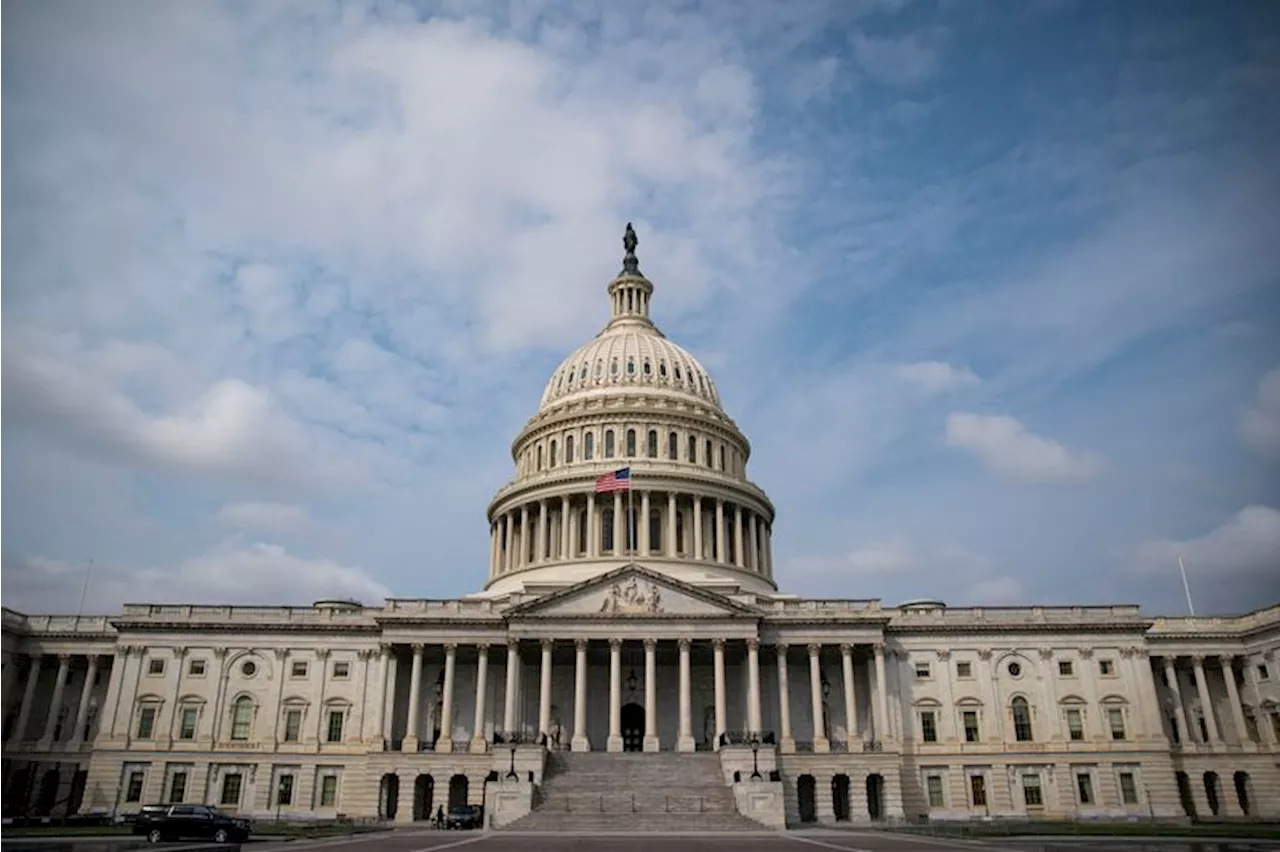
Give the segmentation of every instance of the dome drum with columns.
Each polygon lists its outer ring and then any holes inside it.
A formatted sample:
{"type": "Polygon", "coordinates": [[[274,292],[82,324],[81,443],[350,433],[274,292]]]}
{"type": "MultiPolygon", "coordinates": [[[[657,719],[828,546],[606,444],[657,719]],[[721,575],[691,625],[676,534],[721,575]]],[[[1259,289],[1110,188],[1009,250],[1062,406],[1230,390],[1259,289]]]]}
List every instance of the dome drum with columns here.
{"type": "Polygon", "coordinates": [[[726,591],[773,592],[770,536],[775,511],[765,493],[745,477],[751,445],[723,409],[713,380],[698,360],[663,335],[648,315],[654,286],[639,270],[634,232],[628,224],[623,270],[607,287],[612,316],[602,332],[563,360],[545,387],[539,410],[512,443],[517,478],[499,491],[489,508],[491,551],[488,594],[544,590],[577,583],[639,558],[654,569],[687,582],[726,591]],[[596,479],[622,467],[630,467],[633,493],[595,494],[596,479]]]}

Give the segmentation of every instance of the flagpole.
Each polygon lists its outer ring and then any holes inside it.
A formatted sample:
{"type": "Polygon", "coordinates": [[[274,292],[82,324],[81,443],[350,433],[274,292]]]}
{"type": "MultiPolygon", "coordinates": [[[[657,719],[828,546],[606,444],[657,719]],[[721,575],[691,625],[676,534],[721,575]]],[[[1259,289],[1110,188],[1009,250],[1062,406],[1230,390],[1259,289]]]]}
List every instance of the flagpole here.
{"type": "Polygon", "coordinates": [[[1178,563],[1190,616],[1195,616],[1195,612],[1189,587],[1185,566],[1182,557],[1178,556],[1178,563]]]}
{"type": "Polygon", "coordinates": [[[94,563],[92,559],[89,559],[82,587],[79,604],[77,611],[77,617],[82,615],[92,572],[94,563]]]}
{"type": "Polygon", "coordinates": [[[633,507],[633,490],[632,486],[633,470],[628,470],[628,515],[629,537],[628,545],[629,547],[629,555],[634,556],[636,550],[635,543],[635,521],[633,507]]]}

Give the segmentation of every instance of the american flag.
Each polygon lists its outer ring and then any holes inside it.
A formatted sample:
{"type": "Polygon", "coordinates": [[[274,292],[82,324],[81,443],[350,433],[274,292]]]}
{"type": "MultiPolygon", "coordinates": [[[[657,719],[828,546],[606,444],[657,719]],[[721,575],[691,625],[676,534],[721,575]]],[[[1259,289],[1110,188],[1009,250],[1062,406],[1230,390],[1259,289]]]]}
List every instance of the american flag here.
{"type": "Polygon", "coordinates": [[[629,490],[631,482],[631,472],[629,467],[624,467],[596,479],[595,488],[595,493],[606,493],[629,490]]]}

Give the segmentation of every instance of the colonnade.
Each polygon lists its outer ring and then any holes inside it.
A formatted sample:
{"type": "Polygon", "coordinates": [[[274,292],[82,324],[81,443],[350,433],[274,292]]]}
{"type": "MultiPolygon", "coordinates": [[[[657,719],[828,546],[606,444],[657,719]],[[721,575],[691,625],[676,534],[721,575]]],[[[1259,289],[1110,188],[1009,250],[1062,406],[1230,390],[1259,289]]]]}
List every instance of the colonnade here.
{"type": "Polygon", "coordinates": [[[636,490],[629,496],[619,491],[612,494],[563,495],[558,498],[544,498],[510,509],[491,523],[491,577],[546,563],[621,555],[679,557],[727,564],[772,577],[771,532],[767,518],[748,506],[717,498],[683,495],[667,491],[636,490]]]}
{"type": "MultiPolygon", "coordinates": [[[[104,662],[109,666],[113,655],[81,654],[42,654],[37,652],[28,654],[29,662],[15,722],[9,732],[8,743],[15,744],[31,740],[27,735],[36,703],[36,692],[46,660],[56,660],[57,666],[51,699],[36,742],[39,748],[46,748],[54,742],[66,741],[74,747],[92,740],[88,733],[92,721],[90,714],[93,707],[92,694],[104,662]],[[73,666],[79,671],[81,667],[76,661],[84,661],[84,676],[80,686],[74,721],[68,731],[66,727],[67,703],[67,687],[73,666]]],[[[2,691],[3,696],[9,696],[17,682],[18,669],[16,660],[10,660],[5,663],[2,691]]]]}
{"type": "MultiPolygon", "coordinates": [[[[1233,728],[1240,743],[1251,740],[1270,745],[1276,745],[1280,724],[1277,720],[1258,717],[1264,710],[1256,699],[1259,694],[1259,668],[1248,656],[1220,655],[1216,659],[1225,688],[1233,728]],[[1241,660],[1244,679],[1254,696],[1252,725],[1247,723],[1241,695],[1236,681],[1235,668],[1237,659],[1241,660]]],[[[1178,655],[1163,655],[1161,659],[1162,680],[1172,699],[1173,716],[1167,719],[1176,742],[1220,745],[1226,741],[1217,716],[1205,664],[1210,655],[1190,655],[1191,669],[1203,727],[1189,724],[1189,716],[1178,676],[1178,655]]]]}

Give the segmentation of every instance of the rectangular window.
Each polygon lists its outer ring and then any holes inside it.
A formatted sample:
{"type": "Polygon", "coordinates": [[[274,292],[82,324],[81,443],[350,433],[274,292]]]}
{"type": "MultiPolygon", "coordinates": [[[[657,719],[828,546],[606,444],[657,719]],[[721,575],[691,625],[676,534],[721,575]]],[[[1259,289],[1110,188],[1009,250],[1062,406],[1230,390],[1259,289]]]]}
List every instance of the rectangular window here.
{"type": "Polygon", "coordinates": [[[292,804],[294,785],[294,776],[286,774],[279,776],[276,794],[277,796],[277,805],[287,806],[292,804]]]}
{"type": "Polygon", "coordinates": [[[926,779],[927,788],[929,803],[930,807],[941,808],[945,806],[944,799],[943,780],[941,776],[935,775],[929,775],[926,779]]]}
{"type": "Polygon", "coordinates": [[[1059,676],[1066,677],[1072,677],[1074,673],[1073,666],[1073,662],[1069,660],[1060,660],[1058,666],[1059,676]]]}
{"type": "Polygon", "coordinates": [[[979,775],[974,775],[970,777],[970,788],[972,801],[972,805],[976,807],[985,807],[987,804],[987,796],[985,786],[985,776],[979,775]]]}
{"type": "Polygon", "coordinates": [[[1079,803],[1083,805],[1093,804],[1093,798],[1092,779],[1091,774],[1085,772],[1076,774],[1076,781],[1079,803]]]}
{"type": "Polygon", "coordinates": [[[165,660],[157,658],[153,658],[148,661],[148,675],[153,676],[159,676],[164,674],[165,668],[165,660]]]}
{"type": "Polygon", "coordinates": [[[179,728],[179,739],[186,740],[191,740],[195,738],[196,728],[198,716],[198,709],[194,707],[182,707],[179,728]]]}
{"type": "Polygon", "coordinates": [[[1128,805],[1137,804],[1138,800],[1135,778],[1133,772],[1121,772],[1118,777],[1122,803],[1128,805]]]}
{"type": "Polygon", "coordinates": [[[1258,680],[1263,681],[1269,680],[1269,671],[1266,664],[1258,664],[1256,668],[1257,676],[1258,680]]]}
{"type": "Polygon", "coordinates": [[[350,677],[350,663],[346,661],[339,661],[334,663],[333,670],[333,679],[345,679],[350,677]]]}
{"type": "Polygon", "coordinates": [[[151,706],[147,706],[140,709],[137,731],[137,739],[149,739],[153,736],[155,723],[157,712],[157,708],[151,706]]]}
{"type": "Polygon", "coordinates": [[[144,787],[145,773],[140,770],[134,770],[129,773],[127,780],[125,794],[125,802],[131,803],[140,801],[144,787]]]}
{"type": "Polygon", "coordinates": [[[1082,741],[1084,738],[1083,721],[1083,715],[1081,710],[1073,708],[1066,710],[1067,726],[1070,740],[1075,741],[1082,741]]]}
{"type": "Polygon", "coordinates": [[[924,742],[937,742],[937,732],[935,714],[933,711],[922,711],[920,715],[921,722],[922,738],[924,742]]]}
{"type": "Polygon", "coordinates": [[[1102,676],[1113,676],[1115,673],[1114,661],[1107,659],[1099,661],[1099,671],[1102,676]]]}
{"type": "Polygon", "coordinates": [[[188,670],[188,676],[201,677],[206,674],[206,661],[203,659],[193,659],[189,661],[188,670]]]}
{"type": "Polygon", "coordinates": [[[957,662],[957,677],[961,679],[967,679],[972,677],[972,666],[971,662],[966,661],[957,662]]]}
{"type": "Polygon", "coordinates": [[[240,802],[243,777],[240,773],[230,773],[223,776],[220,800],[220,804],[224,806],[238,806],[240,802]]]}
{"type": "Polygon", "coordinates": [[[1108,708],[1107,713],[1111,735],[1113,740],[1126,740],[1125,724],[1123,710],[1120,708],[1108,708]]]}
{"type": "Polygon", "coordinates": [[[184,771],[176,771],[171,775],[169,794],[167,802],[172,803],[182,803],[185,798],[185,793],[187,782],[187,773],[184,771]]]}
{"type": "Polygon", "coordinates": [[[1022,786],[1024,798],[1024,802],[1027,807],[1033,807],[1038,808],[1043,806],[1042,792],[1040,778],[1038,774],[1024,774],[1022,777],[1022,786]]]}
{"type": "Polygon", "coordinates": [[[306,678],[308,673],[308,663],[305,661],[294,661],[291,665],[291,677],[296,678],[306,678]]]}
{"type": "Polygon", "coordinates": [[[980,737],[978,718],[978,713],[975,711],[964,711],[962,716],[965,734],[965,741],[971,743],[979,741],[980,737]]]}
{"type": "Polygon", "coordinates": [[[300,731],[303,715],[301,709],[288,709],[285,714],[285,721],[284,742],[295,742],[299,741],[300,731]]]}
{"type": "Polygon", "coordinates": [[[327,736],[327,742],[342,742],[342,738],[344,719],[345,715],[343,711],[330,711],[328,715],[327,736]]]}
{"type": "Polygon", "coordinates": [[[1269,714],[1274,737],[1278,740],[1280,740],[1280,712],[1273,712],[1269,714]]]}
{"type": "Polygon", "coordinates": [[[319,803],[319,807],[334,807],[336,804],[336,798],[338,783],[338,777],[335,775],[326,775],[321,778],[321,783],[319,803]]]}
{"type": "Polygon", "coordinates": [[[926,662],[916,662],[914,669],[916,678],[926,679],[930,677],[930,665],[926,662]]]}

